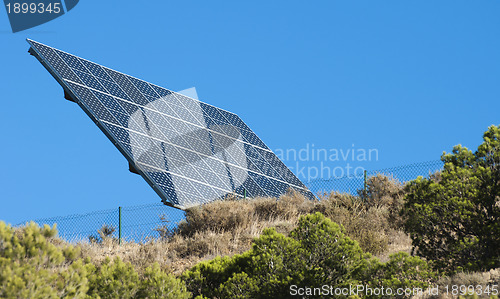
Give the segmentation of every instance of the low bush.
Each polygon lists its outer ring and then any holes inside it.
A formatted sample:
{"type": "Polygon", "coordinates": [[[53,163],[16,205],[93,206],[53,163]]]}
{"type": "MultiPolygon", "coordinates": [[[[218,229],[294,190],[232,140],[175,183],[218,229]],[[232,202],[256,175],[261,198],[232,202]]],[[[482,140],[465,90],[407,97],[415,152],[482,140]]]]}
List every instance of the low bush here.
{"type": "Polygon", "coordinates": [[[300,216],[312,213],[319,212],[343,226],[347,235],[358,242],[364,251],[374,254],[379,254],[387,250],[391,237],[397,229],[401,229],[402,220],[398,210],[402,204],[402,186],[396,181],[381,175],[369,178],[367,193],[367,198],[345,194],[333,193],[326,195],[319,201],[312,201],[299,194],[291,192],[282,196],[278,199],[270,198],[259,198],[251,200],[240,200],[218,201],[186,210],[186,220],[180,223],[176,232],[163,234],[171,238],[176,235],[191,238],[196,235],[216,233],[220,234],[229,233],[233,236],[243,237],[243,244],[250,245],[250,240],[260,234],[265,227],[273,227],[281,233],[287,235],[295,227],[300,216]]]}
{"type": "Polygon", "coordinates": [[[372,206],[368,206],[360,197],[346,194],[331,193],[328,197],[324,198],[315,206],[314,211],[321,213],[335,222],[343,226],[347,235],[351,238],[359,242],[359,244],[364,251],[374,254],[378,254],[383,252],[387,249],[389,241],[389,234],[391,229],[388,223],[388,219],[389,213],[386,207],[372,206]]]}
{"type": "Polygon", "coordinates": [[[30,223],[21,228],[14,228],[7,226],[4,222],[0,222],[0,298],[106,298],[189,298],[190,294],[182,281],[163,271],[155,264],[139,272],[129,263],[125,263],[118,258],[111,261],[107,259],[99,265],[94,265],[88,257],[84,262],[80,257],[80,248],[68,244],[56,238],[57,230],[46,225],[42,229],[34,223],[30,223]]]}
{"type": "Polygon", "coordinates": [[[174,234],[185,236],[192,236],[197,233],[206,232],[231,232],[235,233],[250,228],[255,222],[272,222],[278,220],[295,222],[300,215],[311,213],[316,201],[312,201],[307,199],[302,195],[296,192],[290,192],[283,195],[279,198],[257,198],[250,200],[232,198],[224,200],[219,200],[203,205],[194,207],[186,210],[186,219],[179,224],[177,230],[172,234],[164,233],[165,236],[171,236],[174,234]]]}
{"type": "Polygon", "coordinates": [[[266,198],[260,198],[251,201],[257,217],[260,221],[267,221],[276,219],[287,220],[295,220],[302,215],[311,213],[312,210],[317,201],[312,201],[306,198],[302,194],[292,191],[281,196],[278,200],[266,198]]]}
{"type": "Polygon", "coordinates": [[[186,283],[189,291],[196,295],[203,295],[212,298],[290,298],[290,285],[318,287],[325,285],[340,287],[360,284],[389,287],[428,287],[437,277],[426,262],[416,257],[411,257],[405,253],[394,254],[386,264],[362,251],[357,242],[346,236],[341,227],[319,213],[301,217],[297,228],[291,232],[289,238],[271,229],[266,229],[261,236],[253,242],[252,249],[240,255],[236,255],[232,257],[216,258],[210,261],[202,262],[183,274],[182,278],[186,283]]]}
{"type": "Polygon", "coordinates": [[[253,214],[253,208],[249,200],[242,200],[238,201],[230,200],[219,200],[208,204],[194,207],[186,210],[186,216],[185,221],[180,222],[178,226],[177,233],[183,236],[192,236],[197,232],[212,231],[221,232],[234,231],[235,229],[247,226],[253,214]]]}
{"type": "Polygon", "coordinates": [[[42,229],[32,222],[19,229],[15,229],[0,221],[0,298],[7,298],[83,298],[88,290],[88,283],[85,269],[82,262],[75,260],[79,253],[77,248],[68,245],[61,247],[56,246],[49,241],[57,235],[55,226],[51,228],[46,224],[42,229]]]}
{"type": "Polygon", "coordinates": [[[91,264],[87,264],[87,268],[89,280],[89,289],[88,294],[93,298],[170,298],[174,299],[179,298],[190,298],[190,294],[186,289],[185,285],[178,279],[171,275],[165,273],[159,268],[158,263],[146,268],[141,278],[130,263],[125,263],[116,257],[112,262],[109,258],[103,263],[97,267],[91,264]]]}
{"type": "Polygon", "coordinates": [[[405,194],[404,189],[404,185],[392,177],[380,174],[369,177],[367,180],[367,190],[364,198],[368,207],[386,208],[388,212],[387,217],[388,223],[388,227],[397,230],[403,228],[404,223],[404,219],[400,213],[403,207],[405,194]]]}

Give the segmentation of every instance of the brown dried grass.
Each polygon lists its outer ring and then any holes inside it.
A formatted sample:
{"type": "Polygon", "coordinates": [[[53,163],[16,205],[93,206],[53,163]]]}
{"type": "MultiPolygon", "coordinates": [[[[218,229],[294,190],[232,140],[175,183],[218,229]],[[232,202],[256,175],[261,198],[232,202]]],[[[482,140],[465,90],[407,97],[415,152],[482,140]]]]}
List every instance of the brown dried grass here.
{"type": "Polygon", "coordinates": [[[384,205],[368,205],[358,196],[334,193],[322,196],[321,200],[312,201],[297,193],[291,192],[278,198],[257,198],[250,200],[240,200],[230,199],[214,202],[186,210],[186,219],[180,223],[175,231],[165,234],[165,238],[141,243],[125,242],[121,245],[111,238],[104,237],[101,243],[81,244],[83,257],[89,258],[98,264],[103,262],[106,258],[118,256],[123,260],[131,263],[138,269],[143,269],[156,262],[163,268],[175,273],[180,273],[200,261],[219,256],[230,256],[249,250],[253,239],[259,236],[266,227],[273,227],[279,232],[286,235],[295,228],[300,216],[318,211],[343,226],[347,235],[358,241],[363,249],[374,254],[381,254],[389,248],[399,248],[398,241],[402,237],[393,230],[388,223],[389,209],[384,205]]]}
{"type": "MultiPolygon", "coordinates": [[[[296,227],[299,217],[308,213],[320,212],[334,221],[342,225],[347,235],[358,242],[363,249],[386,261],[389,255],[400,251],[411,252],[411,239],[402,230],[403,220],[398,212],[403,202],[402,185],[393,179],[381,175],[369,178],[367,192],[358,196],[335,193],[321,195],[319,201],[311,201],[296,193],[285,194],[278,199],[272,198],[257,198],[250,200],[236,200],[232,198],[222,201],[217,201],[187,210],[185,220],[180,223],[175,231],[167,231],[163,239],[151,240],[143,243],[127,242],[119,245],[115,239],[101,235],[102,243],[80,243],[82,257],[90,259],[96,264],[100,264],[107,258],[119,257],[126,262],[130,262],[140,273],[147,267],[156,262],[164,270],[178,275],[201,261],[211,259],[217,256],[230,256],[250,250],[253,239],[259,236],[265,228],[273,227],[280,233],[287,235],[296,227]]],[[[441,278],[438,284],[442,289],[445,285],[498,284],[500,280],[500,268],[483,273],[460,273],[450,277],[441,278]]],[[[66,243],[61,241],[61,247],[66,243]]]]}

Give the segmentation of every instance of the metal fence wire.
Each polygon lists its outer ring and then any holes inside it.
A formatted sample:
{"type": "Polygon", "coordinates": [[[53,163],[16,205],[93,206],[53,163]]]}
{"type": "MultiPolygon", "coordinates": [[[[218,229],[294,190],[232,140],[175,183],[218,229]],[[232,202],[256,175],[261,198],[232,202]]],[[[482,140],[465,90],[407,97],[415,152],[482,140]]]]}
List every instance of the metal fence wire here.
{"type": "MultiPolygon", "coordinates": [[[[78,214],[61,217],[56,217],[33,220],[37,224],[42,225],[47,224],[52,225],[56,223],[59,235],[62,239],[72,242],[99,242],[104,234],[119,241],[145,242],[152,239],[158,239],[172,231],[181,220],[185,219],[184,211],[167,206],[161,203],[124,207],[119,207],[115,209],[95,211],[84,214],[78,214]]],[[[359,190],[363,190],[367,178],[380,174],[392,177],[402,183],[412,180],[420,176],[427,176],[443,168],[443,162],[438,160],[379,170],[366,171],[364,177],[346,177],[331,179],[319,179],[310,181],[305,185],[314,193],[319,194],[334,191],[356,195],[359,190]]],[[[25,225],[21,223],[16,226],[25,225]]]]}
{"type": "Polygon", "coordinates": [[[330,179],[318,179],[310,181],[305,185],[315,194],[328,193],[332,191],[356,195],[359,190],[363,190],[367,178],[381,174],[391,177],[402,183],[410,181],[417,178],[419,176],[428,177],[429,175],[441,170],[445,164],[440,160],[434,160],[436,161],[431,161],[407,165],[384,169],[379,170],[365,171],[365,175],[360,177],[345,177],[330,179]]]}
{"type": "MultiPolygon", "coordinates": [[[[72,242],[99,242],[103,239],[99,231],[106,236],[121,241],[145,242],[152,239],[156,239],[161,237],[176,227],[178,222],[185,218],[184,211],[167,206],[162,203],[151,204],[127,207],[119,207],[114,209],[90,212],[85,214],[77,214],[68,216],[47,218],[34,220],[34,222],[40,225],[46,224],[51,225],[56,224],[58,232],[58,236],[65,240],[72,242]]],[[[24,225],[24,223],[18,225],[24,225]]]]}

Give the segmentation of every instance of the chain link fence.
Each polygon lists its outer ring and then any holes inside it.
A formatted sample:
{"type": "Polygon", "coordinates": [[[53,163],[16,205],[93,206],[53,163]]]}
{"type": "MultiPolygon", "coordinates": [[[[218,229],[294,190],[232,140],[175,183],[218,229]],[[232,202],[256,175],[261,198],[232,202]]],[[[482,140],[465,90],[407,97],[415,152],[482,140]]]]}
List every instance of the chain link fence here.
{"type": "MultiPolygon", "coordinates": [[[[98,241],[102,239],[100,231],[109,237],[122,241],[144,242],[161,237],[164,233],[172,230],[176,227],[178,222],[185,218],[184,211],[164,205],[163,203],[154,203],[154,204],[126,207],[119,207],[115,209],[95,211],[84,214],[78,214],[61,217],[56,217],[33,220],[37,224],[42,225],[47,224],[51,226],[56,223],[59,237],[70,242],[81,242],[98,241]]],[[[22,223],[17,226],[26,224],[22,223]]]]}
{"type": "MultiPolygon", "coordinates": [[[[99,241],[101,237],[98,230],[110,237],[125,241],[143,242],[161,237],[176,227],[178,222],[185,218],[184,211],[167,206],[161,203],[127,207],[120,207],[115,209],[90,212],[85,214],[79,214],[62,217],[57,217],[34,220],[39,225],[47,224],[51,225],[56,224],[60,237],[71,242],[78,242],[99,241]]],[[[390,176],[403,183],[414,179],[420,176],[427,176],[443,168],[443,162],[438,160],[373,171],[365,171],[364,177],[345,177],[333,179],[321,179],[310,181],[305,185],[314,193],[319,194],[333,191],[354,194],[359,190],[363,190],[367,178],[379,174],[390,176]]]]}
{"type": "Polygon", "coordinates": [[[309,181],[306,185],[313,193],[318,194],[327,193],[333,191],[356,195],[359,189],[363,191],[367,178],[381,174],[391,177],[402,183],[408,182],[420,176],[428,177],[431,174],[441,170],[445,164],[440,160],[434,160],[436,161],[431,161],[407,165],[384,169],[379,170],[365,171],[364,175],[360,177],[353,176],[351,177],[345,177],[330,179],[320,179],[309,181]]]}

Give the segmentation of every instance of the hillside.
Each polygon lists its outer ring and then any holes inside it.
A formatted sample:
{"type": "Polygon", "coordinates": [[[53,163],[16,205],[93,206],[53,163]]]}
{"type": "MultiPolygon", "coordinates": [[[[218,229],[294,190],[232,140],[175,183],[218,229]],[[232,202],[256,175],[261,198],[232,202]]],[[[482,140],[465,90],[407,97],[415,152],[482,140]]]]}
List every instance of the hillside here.
{"type": "MultiPolygon", "coordinates": [[[[152,265],[157,264],[156,270],[179,283],[173,276],[178,277],[201,262],[224,256],[229,257],[251,251],[253,242],[268,228],[274,228],[277,233],[287,236],[296,229],[302,216],[318,212],[342,226],[342,230],[347,237],[356,241],[362,251],[373,255],[382,263],[387,262],[392,263],[390,256],[398,252],[412,253],[411,239],[403,230],[403,220],[400,211],[403,204],[404,188],[399,182],[385,176],[380,175],[369,178],[367,192],[358,196],[333,193],[322,195],[319,201],[310,201],[295,193],[285,195],[278,199],[268,198],[259,198],[251,200],[237,200],[231,199],[215,202],[187,210],[186,220],[181,222],[175,230],[160,229],[162,238],[144,243],[126,242],[119,245],[116,239],[106,236],[107,232],[105,226],[100,232],[101,237],[90,243],[77,243],[70,258],[61,264],[54,266],[45,265],[51,272],[63,268],[71,268],[79,258],[96,271],[102,271],[108,267],[123,267],[130,262],[128,271],[136,273],[138,281],[150,275],[152,265]],[[116,257],[126,263],[116,265],[116,257]]],[[[444,275],[428,276],[425,283],[437,284],[442,288],[455,285],[489,285],[498,284],[500,279],[500,268],[486,272],[468,273],[461,272],[448,276],[444,275]]],[[[72,245],[48,233],[46,228],[45,235],[50,244],[66,252],[72,245]]],[[[24,228],[17,228],[15,234],[22,235],[28,229],[33,230],[32,224],[24,228]]],[[[141,293],[139,289],[134,294],[141,293]]],[[[2,281],[0,274],[0,286],[2,281]]]]}

